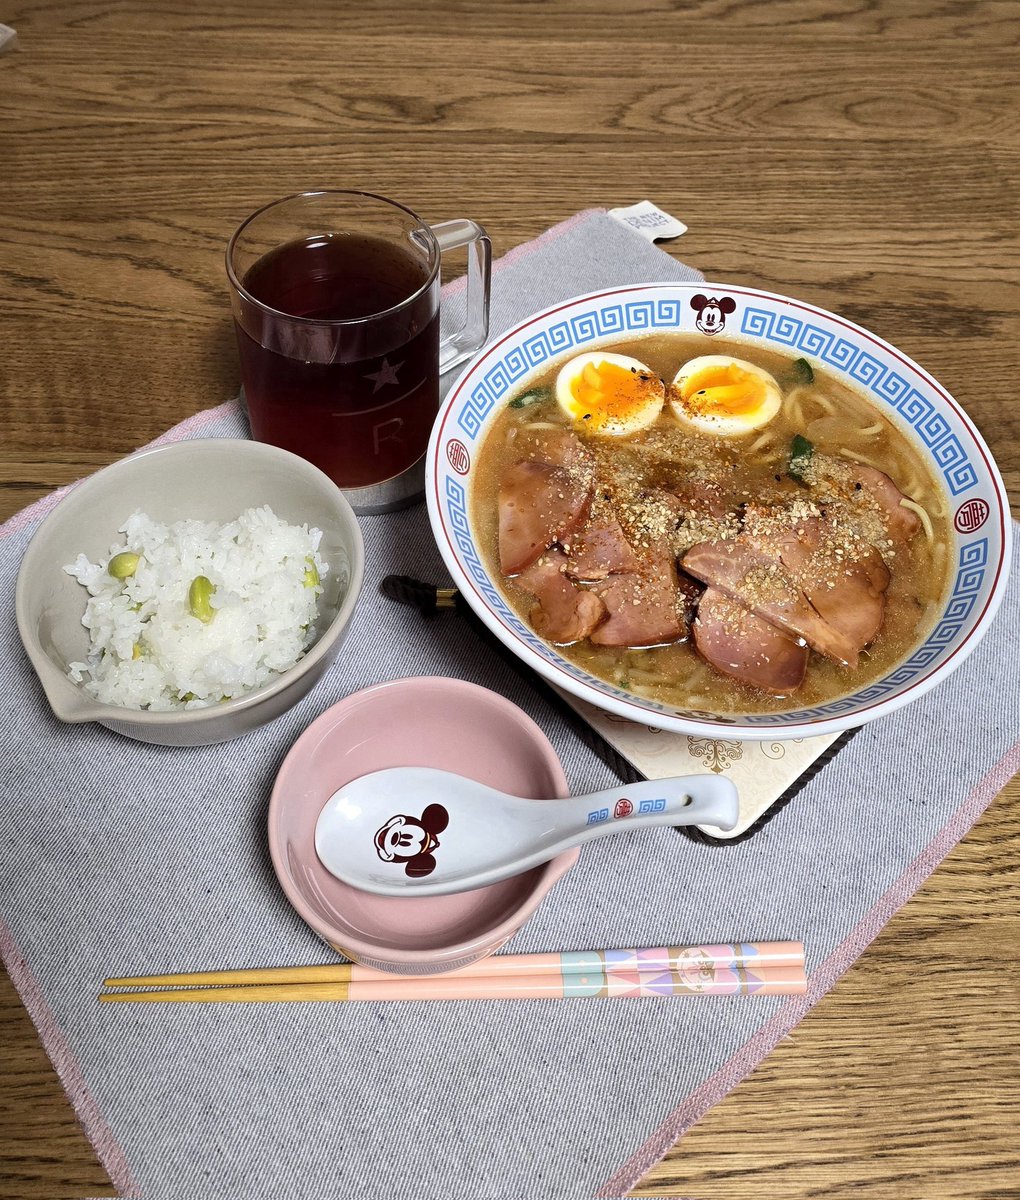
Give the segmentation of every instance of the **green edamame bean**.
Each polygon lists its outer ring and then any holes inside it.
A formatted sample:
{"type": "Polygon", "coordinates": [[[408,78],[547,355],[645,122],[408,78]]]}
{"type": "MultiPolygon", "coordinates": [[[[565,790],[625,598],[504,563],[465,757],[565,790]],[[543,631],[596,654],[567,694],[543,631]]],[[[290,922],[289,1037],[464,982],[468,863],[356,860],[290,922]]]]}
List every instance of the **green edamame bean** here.
{"type": "Polygon", "coordinates": [[[215,591],[215,587],[207,577],[200,575],[193,580],[189,588],[188,598],[190,611],[193,616],[204,623],[211,623],[216,613],[209,600],[215,591]]]}
{"type": "Polygon", "coordinates": [[[123,580],[129,578],[135,574],[141,557],[135,552],[125,551],[117,554],[110,559],[107,570],[112,577],[123,580]]]}

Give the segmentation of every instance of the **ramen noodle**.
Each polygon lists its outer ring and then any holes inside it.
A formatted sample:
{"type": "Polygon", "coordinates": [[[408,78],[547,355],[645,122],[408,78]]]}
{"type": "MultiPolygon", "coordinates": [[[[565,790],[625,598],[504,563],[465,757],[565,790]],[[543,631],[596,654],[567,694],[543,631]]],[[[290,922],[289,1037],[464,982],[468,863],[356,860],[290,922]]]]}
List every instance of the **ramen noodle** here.
{"type": "Polygon", "coordinates": [[[488,568],[521,618],[575,665],[616,687],[683,710],[731,715],[783,711],[825,703],[883,676],[928,636],[943,602],[948,575],[950,540],[945,493],[910,438],[865,395],[805,360],[747,344],[691,335],[662,335],[633,340],[561,361],[512,396],[488,432],[480,454],[472,495],[472,518],[488,568]]]}

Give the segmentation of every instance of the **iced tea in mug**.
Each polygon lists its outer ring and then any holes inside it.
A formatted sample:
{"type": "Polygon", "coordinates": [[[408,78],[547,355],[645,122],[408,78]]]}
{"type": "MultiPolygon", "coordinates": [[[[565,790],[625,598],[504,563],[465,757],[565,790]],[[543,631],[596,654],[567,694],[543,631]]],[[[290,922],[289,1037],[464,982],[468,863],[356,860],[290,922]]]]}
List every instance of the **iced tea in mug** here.
{"type": "Polygon", "coordinates": [[[368,193],[326,191],[300,194],[265,206],[242,224],[228,245],[227,261],[243,383],[253,436],[293,451],[318,465],[343,489],[357,512],[378,512],[404,506],[421,497],[424,482],[424,454],[439,404],[439,374],[463,361],[484,342],[487,333],[490,246],[483,229],[466,219],[429,226],[404,206],[368,193]],[[463,329],[441,341],[439,332],[440,262],[443,249],[468,246],[467,315],[463,329]]]}

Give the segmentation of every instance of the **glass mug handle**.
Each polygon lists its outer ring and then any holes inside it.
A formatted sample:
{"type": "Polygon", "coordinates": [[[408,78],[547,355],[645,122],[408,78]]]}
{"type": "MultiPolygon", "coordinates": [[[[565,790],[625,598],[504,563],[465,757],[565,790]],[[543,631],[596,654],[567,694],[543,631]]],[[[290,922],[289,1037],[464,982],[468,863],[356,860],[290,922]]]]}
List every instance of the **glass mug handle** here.
{"type": "Polygon", "coordinates": [[[458,219],[430,225],[431,230],[437,241],[441,254],[456,248],[467,247],[468,257],[466,292],[466,313],[463,325],[459,330],[443,338],[440,344],[439,369],[441,374],[462,363],[483,345],[488,335],[491,265],[491,242],[484,229],[474,221],[467,219],[458,219]]]}

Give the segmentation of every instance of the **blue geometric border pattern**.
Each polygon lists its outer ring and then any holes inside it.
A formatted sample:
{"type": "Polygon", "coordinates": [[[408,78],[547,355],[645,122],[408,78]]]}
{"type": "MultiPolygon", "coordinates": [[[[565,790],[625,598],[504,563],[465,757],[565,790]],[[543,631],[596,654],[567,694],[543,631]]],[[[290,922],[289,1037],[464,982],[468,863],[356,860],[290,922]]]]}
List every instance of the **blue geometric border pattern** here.
{"type": "Polygon", "coordinates": [[[743,312],[741,332],[801,351],[839,370],[895,409],[914,430],[931,452],[952,495],[958,496],[978,484],[978,477],[958,438],[951,433],[949,425],[929,401],[894,370],[853,342],[822,327],[790,315],[748,305],[743,312]]]}
{"type": "Polygon", "coordinates": [[[646,300],[623,302],[589,308],[532,335],[519,346],[512,347],[491,365],[482,378],[476,383],[457,418],[457,425],[469,440],[474,440],[490,412],[524,376],[566,351],[583,347],[604,337],[677,329],[681,324],[682,300],[674,298],[654,298],[646,300]]]}

